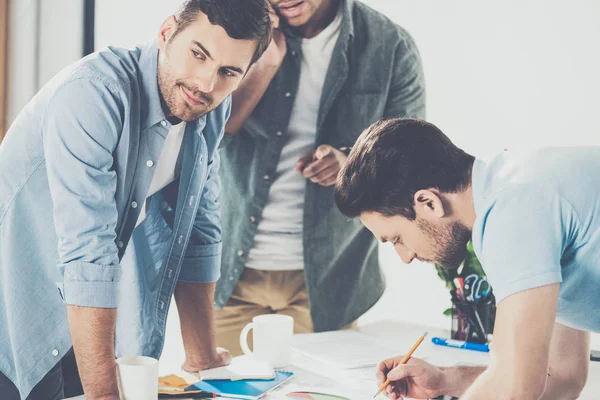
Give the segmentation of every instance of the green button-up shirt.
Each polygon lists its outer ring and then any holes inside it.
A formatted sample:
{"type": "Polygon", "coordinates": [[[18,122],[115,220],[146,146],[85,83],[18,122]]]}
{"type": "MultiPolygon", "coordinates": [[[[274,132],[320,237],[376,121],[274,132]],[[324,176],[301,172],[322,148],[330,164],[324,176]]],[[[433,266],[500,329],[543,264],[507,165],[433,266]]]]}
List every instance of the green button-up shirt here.
{"type": "MultiPolygon", "coordinates": [[[[364,129],[381,118],[402,116],[425,118],[425,90],[422,66],[416,45],[408,33],[381,14],[355,0],[342,0],[342,26],[325,79],[318,116],[315,146],[327,144],[337,147],[351,147],[364,129]]],[[[287,34],[288,51],[278,71],[261,100],[241,131],[234,136],[225,139],[221,151],[223,250],[221,276],[217,286],[216,307],[223,307],[230,297],[245,266],[247,255],[252,248],[260,217],[267,202],[272,180],[264,178],[274,176],[286,136],[300,75],[301,39],[287,34]]],[[[304,205],[303,234],[305,273],[315,331],[336,330],[354,321],[377,302],[386,287],[378,263],[377,244],[373,236],[359,221],[346,219],[335,207],[333,187],[324,187],[307,180],[304,205]]]]}

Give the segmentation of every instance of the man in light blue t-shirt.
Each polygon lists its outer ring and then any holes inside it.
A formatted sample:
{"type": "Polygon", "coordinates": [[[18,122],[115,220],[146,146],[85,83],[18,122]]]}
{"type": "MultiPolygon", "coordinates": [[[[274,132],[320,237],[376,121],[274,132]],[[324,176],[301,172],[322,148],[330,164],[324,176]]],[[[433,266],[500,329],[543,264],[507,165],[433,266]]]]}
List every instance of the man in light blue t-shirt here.
{"type": "Polygon", "coordinates": [[[495,293],[498,306],[495,325],[493,350],[489,367],[465,367],[439,368],[414,358],[406,365],[399,365],[400,358],[385,360],[379,366],[378,376],[381,382],[387,377],[393,383],[387,387],[388,397],[432,398],[444,393],[465,399],[557,399],[576,398],[585,385],[589,361],[589,331],[600,332],[600,173],[600,147],[544,149],[520,156],[506,150],[488,163],[478,160],[458,148],[434,125],[414,119],[393,119],[372,124],[359,138],[338,178],[336,186],[336,202],[344,215],[359,218],[382,242],[391,241],[403,261],[408,264],[414,259],[439,263],[449,268],[457,268],[466,255],[466,243],[471,240],[495,293]]]}

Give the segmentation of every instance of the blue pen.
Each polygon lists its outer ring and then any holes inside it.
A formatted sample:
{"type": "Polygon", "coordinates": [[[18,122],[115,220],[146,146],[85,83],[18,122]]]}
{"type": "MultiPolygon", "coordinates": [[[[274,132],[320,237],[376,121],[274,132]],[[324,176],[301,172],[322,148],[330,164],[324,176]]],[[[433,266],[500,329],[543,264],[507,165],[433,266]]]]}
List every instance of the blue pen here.
{"type": "Polygon", "coordinates": [[[432,343],[443,346],[465,349],[483,352],[489,352],[489,345],[485,344],[481,344],[463,341],[458,340],[446,339],[435,337],[432,338],[432,343]]]}

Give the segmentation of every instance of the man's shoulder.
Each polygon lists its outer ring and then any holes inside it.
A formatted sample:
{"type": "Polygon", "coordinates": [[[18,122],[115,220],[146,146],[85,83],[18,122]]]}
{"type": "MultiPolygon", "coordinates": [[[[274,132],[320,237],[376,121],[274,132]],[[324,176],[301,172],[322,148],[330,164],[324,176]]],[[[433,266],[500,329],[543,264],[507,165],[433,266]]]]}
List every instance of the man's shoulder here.
{"type": "Polygon", "coordinates": [[[140,59],[142,52],[141,48],[126,49],[114,47],[108,47],[81,60],[79,67],[75,76],[81,77],[86,75],[94,79],[103,81],[109,88],[116,89],[126,87],[141,79],[140,67],[140,59]]]}
{"type": "Polygon", "coordinates": [[[413,41],[412,37],[405,29],[394,22],[387,16],[358,0],[354,0],[352,6],[352,18],[354,26],[354,31],[355,37],[364,38],[370,38],[377,37],[379,42],[383,43],[391,40],[391,44],[397,44],[398,42],[413,41]]]}

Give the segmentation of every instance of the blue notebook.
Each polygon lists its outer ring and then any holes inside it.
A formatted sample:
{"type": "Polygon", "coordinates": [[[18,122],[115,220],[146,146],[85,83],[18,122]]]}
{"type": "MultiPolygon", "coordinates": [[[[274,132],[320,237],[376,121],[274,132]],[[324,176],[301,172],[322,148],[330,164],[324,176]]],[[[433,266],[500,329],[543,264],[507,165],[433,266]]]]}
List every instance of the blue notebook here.
{"type": "Polygon", "coordinates": [[[224,380],[200,381],[186,388],[186,390],[201,390],[207,392],[211,392],[221,396],[252,400],[260,398],[270,391],[281,385],[293,377],[293,372],[280,371],[276,371],[276,378],[269,380],[248,380],[226,381],[224,380]]]}

